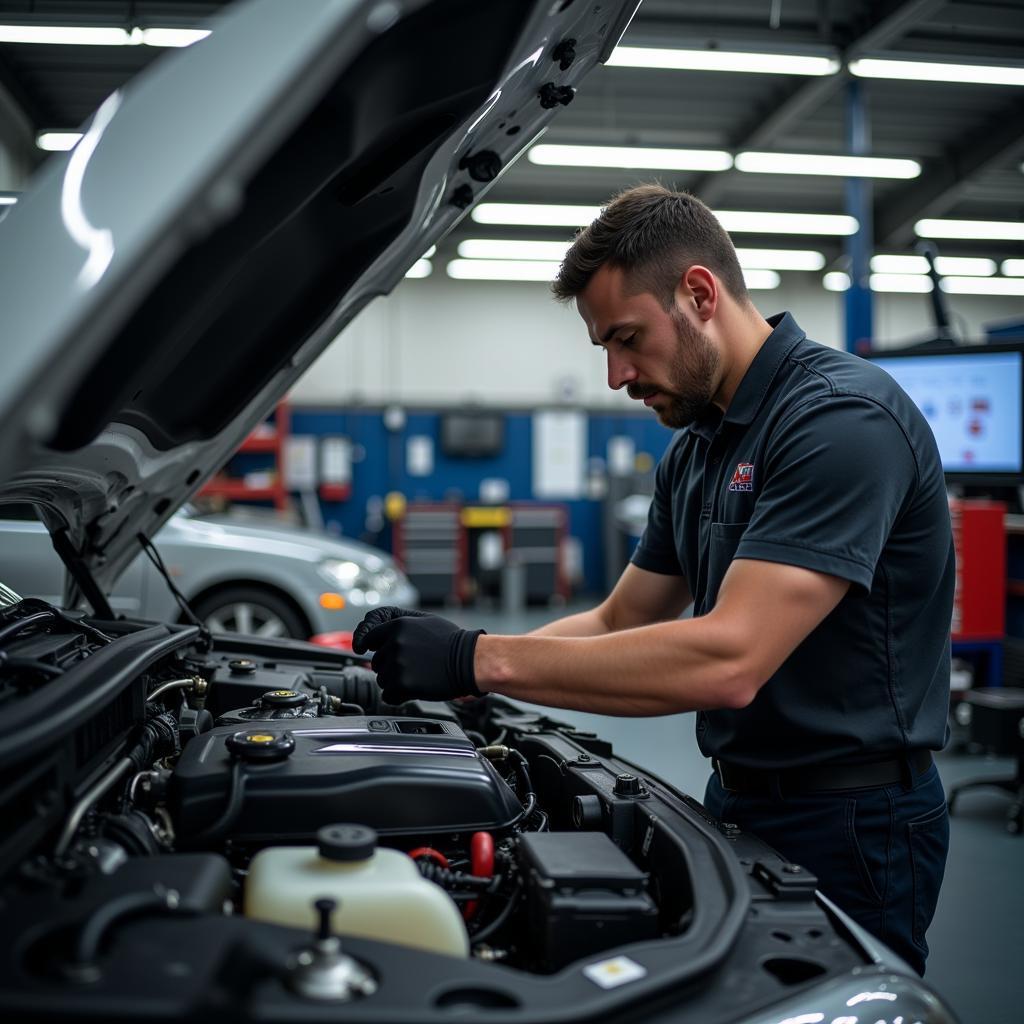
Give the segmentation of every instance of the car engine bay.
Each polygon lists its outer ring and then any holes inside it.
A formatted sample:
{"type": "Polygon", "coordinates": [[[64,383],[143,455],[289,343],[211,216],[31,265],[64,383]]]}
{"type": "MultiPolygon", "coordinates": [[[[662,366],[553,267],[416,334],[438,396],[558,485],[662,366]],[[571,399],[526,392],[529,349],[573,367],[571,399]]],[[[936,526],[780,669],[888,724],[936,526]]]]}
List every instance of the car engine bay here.
{"type": "Polygon", "coordinates": [[[0,877],[0,1013],[17,1020],[205,1019],[435,1021],[458,1015],[499,1020],[589,1019],[644,1010],[646,1020],[735,1020],[824,984],[841,996],[876,971],[912,1012],[928,992],[891,974],[835,910],[815,896],[816,879],[735,826],[712,820],[698,803],[617,756],[603,739],[501,699],[385,706],[366,659],[297,642],[208,634],[196,626],[90,619],[30,599],[0,610],[0,877]]]}

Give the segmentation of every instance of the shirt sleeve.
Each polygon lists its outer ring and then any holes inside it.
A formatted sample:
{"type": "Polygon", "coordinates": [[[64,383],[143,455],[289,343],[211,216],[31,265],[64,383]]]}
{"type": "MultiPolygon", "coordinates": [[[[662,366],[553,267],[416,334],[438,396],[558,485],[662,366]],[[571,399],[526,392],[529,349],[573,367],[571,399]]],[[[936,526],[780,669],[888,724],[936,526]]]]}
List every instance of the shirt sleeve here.
{"type": "Polygon", "coordinates": [[[631,558],[632,563],[645,570],[667,575],[683,575],[675,543],[674,520],[672,510],[675,470],[678,460],[683,435],[679,435],[669,447],[658,464],[655,474],[655,488],[644,532],[631,558]]]}
{"type": "Polygon", "coordinates": [[[918,466],[909,438],[891,412],[871,398],[856,396],[834,396],[801,406],[781,422],[767,447],[764,466],[753,469],[763,473],[763,481],[748,528],[744,531],[734,557],[779,562],[835,575],[869,591],[877,564],[896,521],[911,500],[917,486],[918,466]]]}

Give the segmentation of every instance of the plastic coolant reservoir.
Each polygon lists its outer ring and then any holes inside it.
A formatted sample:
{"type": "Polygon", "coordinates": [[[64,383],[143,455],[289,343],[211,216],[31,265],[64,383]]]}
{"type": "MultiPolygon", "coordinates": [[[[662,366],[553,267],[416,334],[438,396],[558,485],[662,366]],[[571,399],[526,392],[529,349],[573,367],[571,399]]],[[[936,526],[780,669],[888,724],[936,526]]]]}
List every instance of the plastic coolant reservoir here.
{"type": "Polygon", "coordinates": [[[361,825],[331,825],[320,829],[317,835],[319,846],[266,848],[253,856],[245,884],[244,913],[251,918],[304,929],[315,929],[318,919],[314,901],[329,897],[339,904],[331,919],[335,934],[366,937],[460,957],[469,955],[468,936],[458,906],[438,885],[423,878],[413,860],[399,851],[376,847],[376,832],[361,825]]]}

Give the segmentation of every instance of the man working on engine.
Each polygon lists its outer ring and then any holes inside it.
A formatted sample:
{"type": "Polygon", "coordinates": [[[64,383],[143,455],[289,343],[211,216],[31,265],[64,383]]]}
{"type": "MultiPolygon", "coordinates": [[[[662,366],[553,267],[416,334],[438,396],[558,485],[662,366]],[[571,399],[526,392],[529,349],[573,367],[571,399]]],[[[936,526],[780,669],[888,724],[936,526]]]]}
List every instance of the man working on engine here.
{"type": "Polygon", "coordinates": [[[612,593],[598,608],[558,620],[527,636],[491,636],[459,628],[445,619],[386,608],[373,610],[354,633],[356,651],[371,650],[385,700],[448,699],[491,692],[546,705],[614,715],[657,715],[696,710],[698,743],[715,767],[704,798],[710,813],[746,828],[818,876],[821,890],[922,973],[927,952],[924,935],[936,904],[949,839],[944,794],[930,752],[945,743],[954,566],[948,508],[940,462],[931,430],[911,401],[884,372],[854,356],[810,342],[788,313],[765,320],[750,302],[732,242],[708,209],[692,197],[649,184],[623,192],[576,238],[552,287],[558,299],[574,299],[594,345],[605,351],[610,388],[624,388],[678,432],[660,463],[646,533],[612,593]],[[692,600],[693,618],[678,618],[692,600]]]}

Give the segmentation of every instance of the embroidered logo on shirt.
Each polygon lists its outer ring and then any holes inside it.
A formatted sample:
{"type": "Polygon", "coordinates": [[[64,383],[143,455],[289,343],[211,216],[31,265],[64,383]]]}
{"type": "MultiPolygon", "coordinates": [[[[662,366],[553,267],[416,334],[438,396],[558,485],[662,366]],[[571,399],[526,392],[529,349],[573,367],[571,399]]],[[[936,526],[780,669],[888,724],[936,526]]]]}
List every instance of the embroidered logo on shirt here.
{"type": "Polygon", "coordinates": [[[753,492],[753,483],[754,465],[749,463],[739,463],[737,466],[728,488],[729,492],[753,492]]]}

